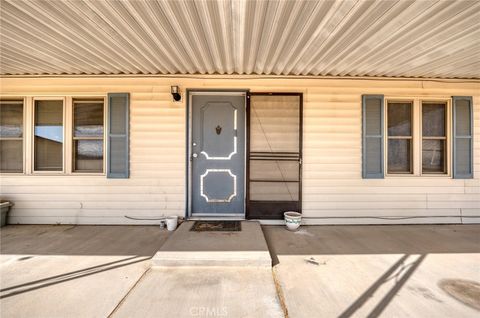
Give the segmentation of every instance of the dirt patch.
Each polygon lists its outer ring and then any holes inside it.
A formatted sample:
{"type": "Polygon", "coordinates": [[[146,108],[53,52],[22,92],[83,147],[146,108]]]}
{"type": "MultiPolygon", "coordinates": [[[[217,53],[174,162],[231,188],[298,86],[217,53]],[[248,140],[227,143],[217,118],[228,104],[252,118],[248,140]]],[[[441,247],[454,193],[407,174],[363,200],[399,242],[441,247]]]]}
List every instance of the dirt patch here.
{"type": "Polygon", "coordinates": [[[414,292],[419,294],[425,298],[431,300],[435,301],[439,303],[443,303],[443,301],[437,298],[434,293],[433,293],[429,290],[428,289],[423,287],[418,286],[416,287],[408,287],[408,289],[414,292]]]}
{"type": "Polygon", "coordinates": [[[439,287],[449,295],[454,298],[468,306],[480,311],[480,283],[473,281],[458,279],[445,279],[438,283],[439,287]]]}

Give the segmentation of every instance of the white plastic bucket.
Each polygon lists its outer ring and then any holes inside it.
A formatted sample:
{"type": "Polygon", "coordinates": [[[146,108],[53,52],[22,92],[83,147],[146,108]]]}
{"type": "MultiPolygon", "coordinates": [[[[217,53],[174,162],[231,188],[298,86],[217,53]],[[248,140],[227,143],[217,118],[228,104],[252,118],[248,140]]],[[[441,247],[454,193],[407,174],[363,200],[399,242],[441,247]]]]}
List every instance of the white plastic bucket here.
{"type": "Polygon", "coordinates": [[[170,231],[175,231],[176,227],[177,229],[178,221],[178,216],[168,216],[166,219],[167,230],[170,231]]]}
{"type": "Polygon", "coordinates": [[[284,213],[285,222],[288,230],[293,231],[297,230],[301,224],[301,217],[302,215],[300,213],[292,211],[289,211],[284,213]]]}

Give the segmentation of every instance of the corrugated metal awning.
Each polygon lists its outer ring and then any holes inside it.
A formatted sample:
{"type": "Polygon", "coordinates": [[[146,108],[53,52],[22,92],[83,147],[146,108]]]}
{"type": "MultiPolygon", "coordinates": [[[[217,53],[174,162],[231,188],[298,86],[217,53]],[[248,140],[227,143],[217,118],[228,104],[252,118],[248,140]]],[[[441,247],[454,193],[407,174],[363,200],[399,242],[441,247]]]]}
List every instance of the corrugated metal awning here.
{"type": "Polygon", "coordinates": [[[248,1],[244,0],[220,1],[100,1],[94,0],[76,1],[31,1],[1,0],[1,32],[0,71],[2,75],[17,74],[239,74],[365,76],[452,78],[480,78],[480,1],[435,1],[431,0],[363,1],[338,0],[334,1],[248,1]]]}

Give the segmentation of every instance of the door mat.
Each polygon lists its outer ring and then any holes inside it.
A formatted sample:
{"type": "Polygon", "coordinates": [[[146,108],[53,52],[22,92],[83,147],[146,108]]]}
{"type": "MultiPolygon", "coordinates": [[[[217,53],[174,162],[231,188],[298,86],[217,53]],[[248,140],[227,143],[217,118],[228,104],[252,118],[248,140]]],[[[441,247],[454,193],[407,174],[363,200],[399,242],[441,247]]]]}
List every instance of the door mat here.
{"type": "Polygon", "coordinates": [[[203,232],[212,231],[221,231],[225,232],[236,231],[241,231],[241,222],[239,221],[195,221],[193,225],[190,230],[191,231],[203,232]]]}

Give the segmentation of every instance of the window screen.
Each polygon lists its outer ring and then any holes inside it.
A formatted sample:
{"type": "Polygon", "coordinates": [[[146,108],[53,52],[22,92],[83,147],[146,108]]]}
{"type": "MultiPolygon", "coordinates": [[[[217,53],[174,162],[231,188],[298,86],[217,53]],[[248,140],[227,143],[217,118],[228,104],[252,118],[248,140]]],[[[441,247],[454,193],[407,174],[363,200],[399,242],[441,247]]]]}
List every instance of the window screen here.
{"type": "Polygon", "coordinates": [[[34,163],[34,171],[63,171],[63,144],[64,140],[63,133],[63,100],[35,100],[34,119],[34,150],[35,154],[34,163]]]}
{"type": "Polygon", "coordinates": [[[387,107],[387,134],[388,142],[387,146],[388,150],[387,169],[388,173],[393,174],[408,174],[413,173],[413,168],[412,159],[413,155],[412,151],[413,143],[412,119],[413,115],[413,102],[388,102],[387,107]]]}
{"type": "Polygon", "coordinates": [[[250,119],[249,180],[249,202],[248,206],[250,218],[265,218],[274,219],[283,217],[283,212],[290,210],[299,211],[301,199],[300,183],[301,177],[301,94],[252,94],[250,100],[250,119]]]}
{"type": "Polygon", "coordinates": [[[23,100],[2,100],[0,103],[0,172],[15,173],[19,173],[23,172],[23,100]]]}
{"type": "Polygon", "coordinates": [[[82,172],[99,173],[103,172],[104,144],[103,140],[104,132],[104,100],[73,100],[73,167],[75,172],[82,172]]]}
{"type": "Polygon", "coordinates": [[[446,127],[446,121],[447,107],[446,103],[428,103],[424,102],[422,105],[422,173],[427,173],[442,174],[447,173],[446,156],[446,144],[447,140],[446,127]]]}

